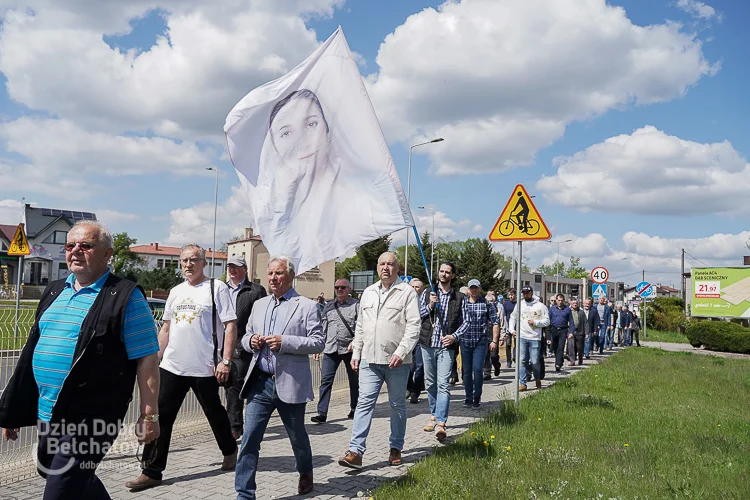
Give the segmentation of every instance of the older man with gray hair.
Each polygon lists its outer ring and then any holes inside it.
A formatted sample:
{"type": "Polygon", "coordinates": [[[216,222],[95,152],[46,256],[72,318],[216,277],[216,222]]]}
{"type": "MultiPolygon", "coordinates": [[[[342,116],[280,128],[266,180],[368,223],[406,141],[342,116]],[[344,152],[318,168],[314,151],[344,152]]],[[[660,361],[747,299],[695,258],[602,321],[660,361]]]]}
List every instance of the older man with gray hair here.
{"type": "Polygon", "coordinates": [[[298,493],[302,495],[310,493],[313,488],[313,463],[311,446],[304,422],[306,403],[314,399],[309,359],[309,355],[324,351],[325,339],[316,302],[297,294],[293,287],[296,267],[289,257],[277,256],[268,260],[267,275],[271,295],[260,299],[254,305],[241,346],[253,355],[240,395],[247,400],[245,426],[235,479],[235,488],[239,499],[256,499],[256,476],[260,447],[267,426],[273,412],[277,410],[289,437],[296,462],[296,469],[299,474],[298,493]]]}
{"type": "Polygon", "coordinates": [[[338,463],[344,467],[361,468],[363,454],[365,450],[375,405],[383,383],[387,385],[391,426],[389,465],[400,465],[407,423],[405,394],[412,353],[419,337],[421,322],[417,294],[409,285],[398,280],[399,261],[394,253],[386,252],[379,257],[377,267],[380,281],[366,288],[361,297],[361,313],[356,327],[353,345],[352,367],[360,372],[360,396],[355,413],[350,446],[338,463]]]}

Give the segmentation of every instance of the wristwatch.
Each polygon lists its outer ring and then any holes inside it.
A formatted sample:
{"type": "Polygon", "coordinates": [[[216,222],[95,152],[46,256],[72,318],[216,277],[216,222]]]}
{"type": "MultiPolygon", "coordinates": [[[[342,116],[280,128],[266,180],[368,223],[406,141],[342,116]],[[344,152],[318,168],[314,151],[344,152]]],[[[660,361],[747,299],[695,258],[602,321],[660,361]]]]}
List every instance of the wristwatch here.
{"type": "Polygon", "coordinates": [[[222,359],[222,363],[226,366],[229,366],[231,364],[231,360],[227,359],[222,359]]]}
{"type": "Polygon", "coordinates": [[[152,414],[148,415],[144,415],[143,418],[144,421],[153,422],[158,422],[159,420],[159,414],[152,414]]]}

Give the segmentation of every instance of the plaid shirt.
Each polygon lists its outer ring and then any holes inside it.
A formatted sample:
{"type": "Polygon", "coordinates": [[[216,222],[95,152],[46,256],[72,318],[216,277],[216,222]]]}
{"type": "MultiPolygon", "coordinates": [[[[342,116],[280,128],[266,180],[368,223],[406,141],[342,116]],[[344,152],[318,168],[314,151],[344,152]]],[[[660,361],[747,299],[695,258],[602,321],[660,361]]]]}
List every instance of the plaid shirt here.
{"type": "MultiPolygon", "coordinates": [[[[447,324],[448,320],[448,307],[450,298],[452,294],[452,289],[445,293],[438,287],[437,292],[439,300],[439,318],[433,323],[433,331],[430,344],[431,348],[438,348],[443,346],[441,339],[442,335],[443,324],[447,324]]],[[[420,300],[420,316],[423,318],[430,316],[429,299],[429,291],[425,291],[420,300]]],[[[463,323],[455,333],[456,339],[466,329],[463,323]]]]}
{"type": "Polygon", "coordinates": [[[463,325],[467,326],[462,333],[457,332],[456,338],[460,340],[462,346],[474,347],[484,340],[488,340],[488,325],[498,325],[499,321],[496,308],[491,303],[487,303],[483,297],[479,297],[476,302],[472,302],[468,299],[464,300],[463,311],[463,325]]]}

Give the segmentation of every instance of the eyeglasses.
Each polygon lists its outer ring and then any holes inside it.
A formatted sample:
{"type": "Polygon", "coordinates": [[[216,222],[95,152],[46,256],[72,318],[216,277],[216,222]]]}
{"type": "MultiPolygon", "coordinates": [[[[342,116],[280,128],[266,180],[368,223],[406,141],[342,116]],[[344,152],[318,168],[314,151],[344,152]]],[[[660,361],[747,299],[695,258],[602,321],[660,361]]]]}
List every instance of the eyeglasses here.
{"type": "Polygon", "coordinates": [[[335,290],[344,290],[349,287],[345,286],[334,286],[335,290]]]}
{"type": "Polygon", "coordinates": [[[77,242],[73,243],[68,241],[64,246],[66,251],[71,252],[78,246],[82,251],[87,252],[91,251],[95,247],[99,245],[93,243],[87,242],[77,242]]]}

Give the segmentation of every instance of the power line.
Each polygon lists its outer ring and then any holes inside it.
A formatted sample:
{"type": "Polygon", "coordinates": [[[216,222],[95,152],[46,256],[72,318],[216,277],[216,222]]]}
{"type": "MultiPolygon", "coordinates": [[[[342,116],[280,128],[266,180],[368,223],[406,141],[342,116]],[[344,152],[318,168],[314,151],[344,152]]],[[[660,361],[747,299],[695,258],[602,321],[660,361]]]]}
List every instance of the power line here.
{"type": "Polygon", "coordinates": [[[702,264],[703,265],[708,267],[708,264],[707,264],[691,255],[689,252],[685,251],[685,254],[694,260],[702,264]]]}

